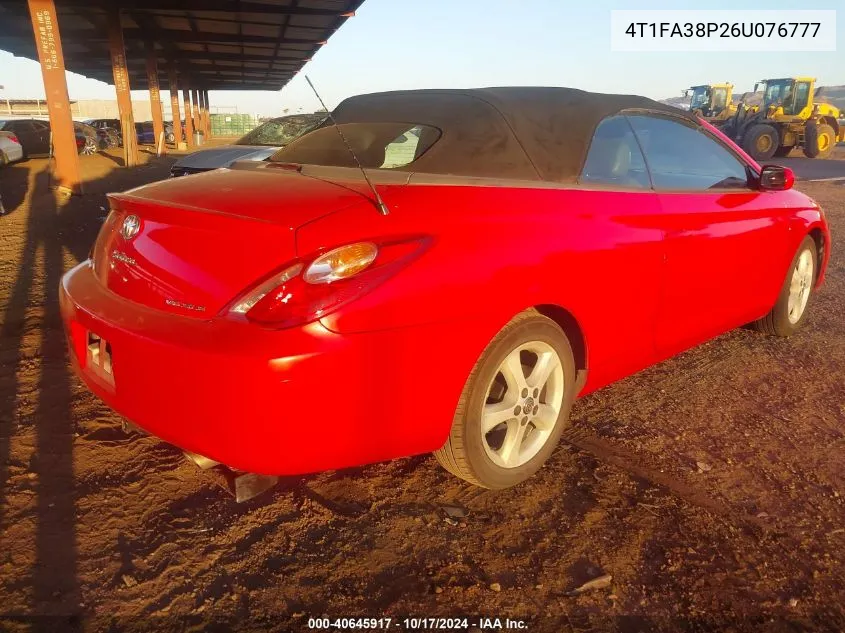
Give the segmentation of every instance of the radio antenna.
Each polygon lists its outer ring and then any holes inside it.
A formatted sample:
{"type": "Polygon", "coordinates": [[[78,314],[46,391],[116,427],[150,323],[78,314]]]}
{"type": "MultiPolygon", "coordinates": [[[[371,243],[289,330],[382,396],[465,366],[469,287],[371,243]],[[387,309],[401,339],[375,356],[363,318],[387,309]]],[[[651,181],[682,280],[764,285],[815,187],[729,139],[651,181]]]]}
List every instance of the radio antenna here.
{"type": "Polygon", "coordinates": [[[337,131],[342,141],[360,170],[366,182],[374,197],[374,202],[379,212],[383,215],[389,215],[389,210],[379,193],[370,180],[365,170],[332,114],[328,109],[308,76],[305,74],[305,79],[316,96],[331,122],[333,126],[337,131]]]}

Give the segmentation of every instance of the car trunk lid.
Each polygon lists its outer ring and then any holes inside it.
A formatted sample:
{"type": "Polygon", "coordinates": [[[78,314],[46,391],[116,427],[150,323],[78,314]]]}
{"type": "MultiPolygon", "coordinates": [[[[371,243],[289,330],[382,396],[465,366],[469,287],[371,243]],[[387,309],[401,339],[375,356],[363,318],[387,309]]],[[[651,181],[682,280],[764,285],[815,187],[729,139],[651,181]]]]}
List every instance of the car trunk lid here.
{"type": "Polygon", "coordinates": [[[282,170],[271,173],[234,170],[156,183],[110,197],[112,210],[98,237],[92,255],[96,277],[114,293],[131,301],[168,312],[201,319],[211,318],[244,291],[295,257],[295,229],[305,223],[364,200],[360,194],[341,186],[282,170]]]}

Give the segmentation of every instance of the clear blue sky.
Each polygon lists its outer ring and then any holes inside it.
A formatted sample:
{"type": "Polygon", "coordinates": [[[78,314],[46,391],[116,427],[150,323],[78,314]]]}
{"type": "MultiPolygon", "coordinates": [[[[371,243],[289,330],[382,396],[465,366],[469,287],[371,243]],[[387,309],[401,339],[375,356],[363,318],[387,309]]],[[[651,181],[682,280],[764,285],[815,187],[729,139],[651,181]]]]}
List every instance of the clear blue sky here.
{"type": "MultiPolygon", "coordinates": [[[[607,92],[636,93],[659,99],[678,95],[682,89],[694,84],[731,81],[738,91],[751,90],[755,81],[768,76],[813,75],[824,85],[845,84],[845,11],[838,11],[837,53],[614,53],[610,51],[610,9],[845,9],[844,0],[816,0],[809,6],[795,0],[715,0],[708,2],[681,0],[650,1],[587,0],[366,0],[355,17],[350,18],[305,68],[331,108],[351,94],[391,89],[433,87],[471,87],[497,85],[560,85],[607,92]]],[[[238,107],[239,111],[266,114],[280,113],[283,108],[310,111],[319,107],[301,74],[280,92],[211,92],[211,105],[238,107]]],[[[35,98],[44,96],[38,64],[0,52],[0,85],[7,86],[0,98],[35,98]]],[[[71,99],[115,98],[112,86],[68,73],[71,99]]],[[[132,93],[146,100],[145,91],[132,93]]]]}

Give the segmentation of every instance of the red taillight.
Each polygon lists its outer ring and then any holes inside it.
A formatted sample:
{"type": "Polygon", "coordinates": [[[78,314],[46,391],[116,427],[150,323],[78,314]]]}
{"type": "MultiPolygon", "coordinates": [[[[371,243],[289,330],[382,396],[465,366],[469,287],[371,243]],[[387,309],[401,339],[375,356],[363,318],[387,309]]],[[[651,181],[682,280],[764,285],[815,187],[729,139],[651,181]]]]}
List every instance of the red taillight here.
{"type": "Polygon", "coordinates": [[[6,135],[11,141],[15,143],[20,144],[20,142],[17,136],[13,134],[6,135]]]}
{"type": "Polygon", "coordinates": [[[76,137],[76,144],[77,148],[79,148],[83,147],[85,143],[85,139],[84,138],[76,137]]]}
{"type": "MultiPolygon", "coordinates": [[[[359,270],[352,268],[349,276],[339,279],[325,274],[325,259],[341,249],[336,249],[304,261],[293,262],[240,297],[227,311],[232,316],[242,315],[254,323],[281,329],[305,324],[320,318],[365,294],[387,279],[423,252],[430,241],[426,238],[414,238],[387,242],[362,242],[345,247],[358,254],[365,262],[359,270]],[[375,256],[371,258],[372,248],[378,249],[375,256]],[[365,245],[370,248],[358,248],[365,245]]],[[[339,272],[351,264],[340,255],[337,264],[339,272]]]]}

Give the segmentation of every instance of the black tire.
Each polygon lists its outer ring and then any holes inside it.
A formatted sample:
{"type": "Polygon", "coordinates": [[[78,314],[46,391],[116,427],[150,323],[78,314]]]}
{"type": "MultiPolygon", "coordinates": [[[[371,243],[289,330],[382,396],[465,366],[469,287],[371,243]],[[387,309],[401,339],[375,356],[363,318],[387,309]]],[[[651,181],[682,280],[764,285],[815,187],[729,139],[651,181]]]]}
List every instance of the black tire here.
{"type": "Polygon", "coordinates": [[[775,305],[767,315],[751,324],[754,328],[763,333],[775,336],[786,337],[797,331],[805,319],[813,292],[813,288],[818,275],[818,256],[815,242],[812,237],[806,236],[799,247],[787,271],[782,287],[775,305]],[[789,310],[788,305],[793,274],[801,256],[805,251],[809,251],[813,267],[812,276],[812,283],[808,291],[809,295],[806,305],[797,321],[793,323],[789,318],[789,310]]]}
{"type": "Polygon", "coordinates": [[[495,336],[482,353],[472,370],[459,399],[449,437],[443,447],[434,453],[439,463],[452,474],[478,486],[493,489],[502,489],[516,485],[536,473],[552,453],[568,420],[575,393],[576,370],[571,346],[566,336],[557,323],[532,309],[516,316],[495,336]],[[488,455],[484,445],[487,440],[481,431],[481,413],[488,395],[488,389],[496,378],[500,365],[509,354],[523,344],[538,341],[550,346],[558,356],[563,374],[563,394],[559,414],[547,439],[537,453],[522,465],[510,468],[497,465],[488,455]]]}
{"type": "Polygon", "coordinates": [[[803,150],[806,157],[811,158],[826,158],[831,154],[836,144],[836,135],[832,126],[825,123],[817,124],[808,123],[805,128],[805,140],[803,150]]]}
{"type": "Polygon", "coordinates": [[[758,161],[764,161],[771,158],[779,146],[780,140],[778,132],[774,126],[767,124],[755,124],[748,130],[743,141],[743,149],[753,158],[758,161]]]}
{"type": "Polygon", "coordinates": [[[774,153],[774,157],[784,157],[788,156],[791,152],[794,146],[779,146],[774,153]]]}

